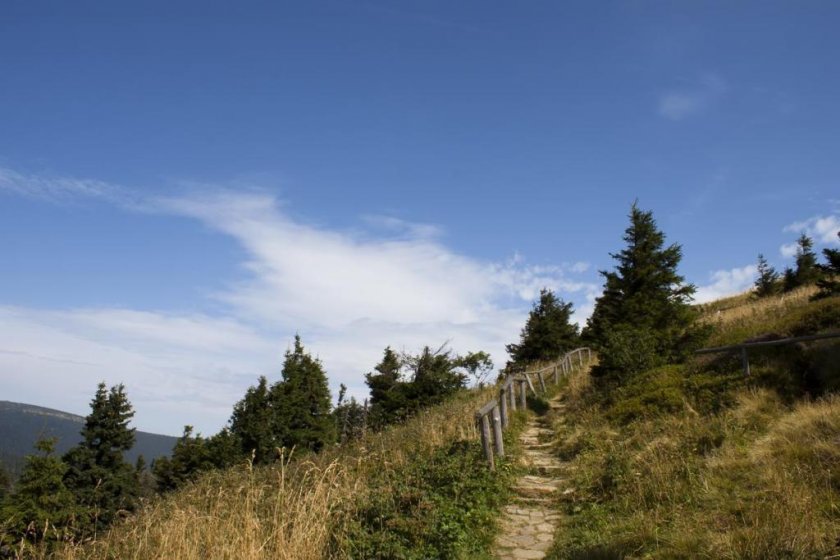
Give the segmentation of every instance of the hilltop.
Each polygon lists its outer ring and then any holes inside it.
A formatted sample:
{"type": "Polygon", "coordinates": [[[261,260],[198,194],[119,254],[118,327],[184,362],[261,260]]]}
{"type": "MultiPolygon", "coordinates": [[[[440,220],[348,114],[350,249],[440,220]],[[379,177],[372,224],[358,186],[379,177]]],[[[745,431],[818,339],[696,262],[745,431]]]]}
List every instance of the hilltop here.
{"type": "MultiPolygon", "coordinates": [[[[57,437],[56,450],[61,455],[80,441],[80,433],[85,421],[84,417],[62,411],[29,404],[6,401],[0,401],[0,461],[13,472],[18,471],[26,455],[36,453],[33,446],[39,438],[57,437]]],[[[148,465],[154,458],[169,455],[178,438],[170,436],[137,431],[135,444],[126,455],[127,460],[133,462],[142,454],[148,465]]]]}

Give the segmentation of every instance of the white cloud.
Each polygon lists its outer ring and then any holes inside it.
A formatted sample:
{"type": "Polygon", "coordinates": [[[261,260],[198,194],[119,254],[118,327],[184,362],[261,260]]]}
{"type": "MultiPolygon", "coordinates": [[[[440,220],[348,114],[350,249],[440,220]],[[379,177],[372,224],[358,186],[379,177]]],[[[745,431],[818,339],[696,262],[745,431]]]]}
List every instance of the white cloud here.
{"type": "Polygon", "coordinates": [[[797,233],[805,233],[812,238],[818,243],[827,244],[838,244],[838,232],[840,232],[840,215],[829,215],[827,216],[815,216],[800,222],[795,222],[785,227],[783,231],[797,233]]]}
{"type": "MultiPolygon", "coordinates": [[[[831,214],[824,216],[814,216],[805,220],[792,223],[784,227],[783,231],[787,233],[805,234],[813,240],[816,245],[835,245],[840,244],[840,238],[838,238],[838,232],[840,232],[840,214],[831,214]]],[[[780,246],[780,254],[786,258],[793,258],[796,254],[798,246],[797,242],[791,242],[780,246]]]]}
{"type": "Polygon", "coordinates": [[[699,113],[704,110],[723,96],[727,89],[727,85],[722,78],[714,74],[707,74],[697,82],[686,87],[667,91],[660,95],[658,105],[658,111],[661,116],[671,120],[678,121],[699,113]]]}
{"type": "MultiPolygon", "coordinates": [[[[373,369],[386,345],[411,352],[448,341],[456,352],[487,349],[499,367],[505,362],[504,344],[516,341],[530,305],[543,286],[553,289],[559,296],[580,305],[574,318],[583,322],[599,287],[567,276],[586,269],[581,262],[570,266],[529,266],[521,256],[497,264],[454,252],[440,241],[440,228],[383,216],[365,217],[365,221],[388,235],[370,231],[342,232],[302,223],[289,215],[276,198],[263,192],[212,190],[203,185],[201,193],[172,198],[139,200],[135,206],[122,203],[133,193],[119,189],[101,197],[121,207],[177,215],[196,220],[235,239],[244,250],[245,281],[218,287],[207,307],[223,311],[212,314],[101,308],[46,310],[0,306],[0,375],[13,398],[82,413],[98,381],[124,382],[137,412],[135,419],[139,428],[176,434],[187,422],[205,433],[213,433],[227,420],[232,406],[260,374],[277,380],[286,346],[297,331],[308,350],[322,359],[335,392],[339,383],[345,383],[353,396],[366,397],[362,374],[373,369]]],[[[96,189],[61,190],[60,186],[89,183],[31,178],[6,184],[34,186],[25,194],[53,199],[52,193],[75,192],[77,196],[99,196],[96,189]]]]}
{"type": "Polygon", "coordinates": [[[694,297],[695,303],[704,303],[743,292],[752,286],[757,275],[757,267],[754,265],[748,265],[740,268],[735,268],[728,270],[719,270],[711,273],[710,276],[711,283],[703,286],[698,287],[694,297]]]}
{"type": "Polygon", "coordinates": [[[792,258],[796,255],[798,244],[796,243],[788,243],[780,246],[780,253],[782,257],[787,258],[792,258]]]}

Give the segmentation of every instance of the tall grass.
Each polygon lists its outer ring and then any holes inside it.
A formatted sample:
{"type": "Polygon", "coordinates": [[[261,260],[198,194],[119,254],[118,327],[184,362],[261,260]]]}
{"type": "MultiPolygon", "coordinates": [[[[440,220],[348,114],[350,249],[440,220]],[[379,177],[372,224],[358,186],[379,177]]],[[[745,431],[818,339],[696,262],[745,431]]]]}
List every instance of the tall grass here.
{"type": "MultiPolygon", "coordinates": [[[[333,447],[319,454],[297,457],[284,451],[273,466],[256,467],[246,464],[224,471],[210,472],[173,494],[151,499],[138,513],[91,542],[67,545],[55,551],[23,546],[15,552],[21,557],[79,560],[129,559],[146,560],[165,558],[205,560],[209,558],[314,560],[328,558],[354,558],[354,541],[359,533],[359,513],[386,493],[399,490],[388,485],[405,485],[407,473],[419,473],[417,465],[455,445],[477,450],[474,412],[496,389],[467,391],[445,403],[421,412],[403,424],[366,437],[349,445],[333,447]]],[[[477,464],[467,463],[462,472],[446,475],[468,479],[479,469],[477,464]]]]}
{"type": "MultiPolygon", "coordinates": [[[[777,386],[764,384],[771,377],[755,375],[752,379],[705,369],[705,361],[682,367],[671,366],[647,373],[605,398],[587,375],[579,372],[570,379],[566,399],[566,420],[555,426],[559,441],[555,452],[570,462],[571,482],[576,490],[565,495],[559,507],[568,515],[558,534],[550,558],[604,559],[633,558],[701,558],[718,559],[773,558],[840,558],[840,396],[829,391],[820,398],[789,399],[777,386]]],[[[809,302],[809,289],[785,298],[781,296],[757,301],[744,296],[709,306],[704,319],[716,325],[715,342],[723,344],[769,332],[785,335],[840,326],[837,320],[840,299],[809,302]]],[[[768,370],[788,367],[788,362],[769,357],[760,366],[768,370]]],[[[833,362],[833,376],[840,376],[840,364],[833,362]]],[[[775,379],[787,376],[787,371],[774,371],[775,379]]]]}

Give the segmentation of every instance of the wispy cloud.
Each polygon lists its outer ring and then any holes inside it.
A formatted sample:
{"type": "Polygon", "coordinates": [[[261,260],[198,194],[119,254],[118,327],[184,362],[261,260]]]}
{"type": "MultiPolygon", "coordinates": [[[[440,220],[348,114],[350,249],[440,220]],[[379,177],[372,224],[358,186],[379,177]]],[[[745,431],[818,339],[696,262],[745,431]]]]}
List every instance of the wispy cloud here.
{"type": "MultiPolygon", "coordinates": [[[[254,190],[238,191],[203,186],[178,197],[138,199],[137,209],[185,217],[233,238],[243,250],[244,280],[217,288],[206,305],[214,314],[188,313],[175,309],[151,311],[105,308],[44,311],[17,307],[0,308],[0,372],[17,395],[29,395],[39,403],[56,405],[72,394],[79,405],[86,402],[97,381],[125,382],[138,412],[136,419],[142,428],[176,433],[187,422],[209,433],[219,428],[229,416],[231,406],[260,373],[277,378],[286,343],[299,331],[307,347],[322,359],[334,387],[344,382],[357,397],[366,395],[362,376],[378,361],[385,346],[412,351],[449,340],[455,351],[488,350],[500,367],[506,359],[504,345],[517,339],[531,302],[545,286],[579,305],[575,319],[585,321],[599,287],[574,277],[588,268],[582,263],[553,266],[531,266],[521,257],[501,262],[484,261],[454,251],[443,243],[440,227],[383,216],[366,216],[361,221],[369,228],[348,232],[303,223],[290,214],[275,195],[254,190]],[[70,368],[58,360],[88,362],[70,368]]],[[[12,176],[13,192],[55,200],[76,196],[107,200],[124,209],[133,192],[118,187],[86,188],[98,182],[12,176]]]]}
{"type": "Polygon", "coordinates": [[[703,111],[722,97],[727,90],[727,85],[721,77],[715,74],[708,74],[701,77],[697,82],[678,88],[668,90],[660,94],[658,102],[658,112],[662,117],[675,121],[679,121],[699,113],[703,111]]]}
{"type": "MultiPolygon", "coordinates": [[[[784,227],[783,231],[787,233],[801,234],[804,233],[812,239],[813,239],[816,245],[835,245],[840,244],[840,238],[838,238],[838,232],[840,232],[840,213],[834,213],[834,214],[814,216],[805,220],[794,222],[784,227]]],[[[798,246],[796,242],[792,242],[780,245],[780,254],[786,258],[791,258],[795,256],[798,246]]]]}
{"type": "Polygon", "coordinates": [[[696,303],[704,303],[743,292],[750,288],[754,282],[757,274],[757,267],[754,265],[748,265],[743,267],[726,270],[721,270],[715,271],[710,274],[710,283],[702,286],[698,287],[694,298],[696,303]]]}

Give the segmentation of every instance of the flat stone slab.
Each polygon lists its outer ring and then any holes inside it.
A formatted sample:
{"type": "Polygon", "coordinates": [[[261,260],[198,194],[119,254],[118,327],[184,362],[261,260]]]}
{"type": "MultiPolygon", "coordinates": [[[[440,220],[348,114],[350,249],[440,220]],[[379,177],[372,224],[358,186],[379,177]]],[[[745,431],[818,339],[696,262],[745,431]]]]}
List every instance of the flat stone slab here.
{"type": "MultiPolygon", "coordinates": [[[[544,558],[552,543],[561,516],[553,507],[554,495],[571,491],[563,474],[566,470],[565,463],[550,452],[554,431],[541,426],[538,420],[531,418],[519,438],[523,448],[522,464],[528,472],[520,477],[514,485],[514,502],[503,509],[504,515],[500,522],[500,533],[497,537],[494,548],[494,556],[501,560],[535,560],[544,558]]],[[[558,414],[562,408],[553,401],[549,404],[558,414]]]]}

